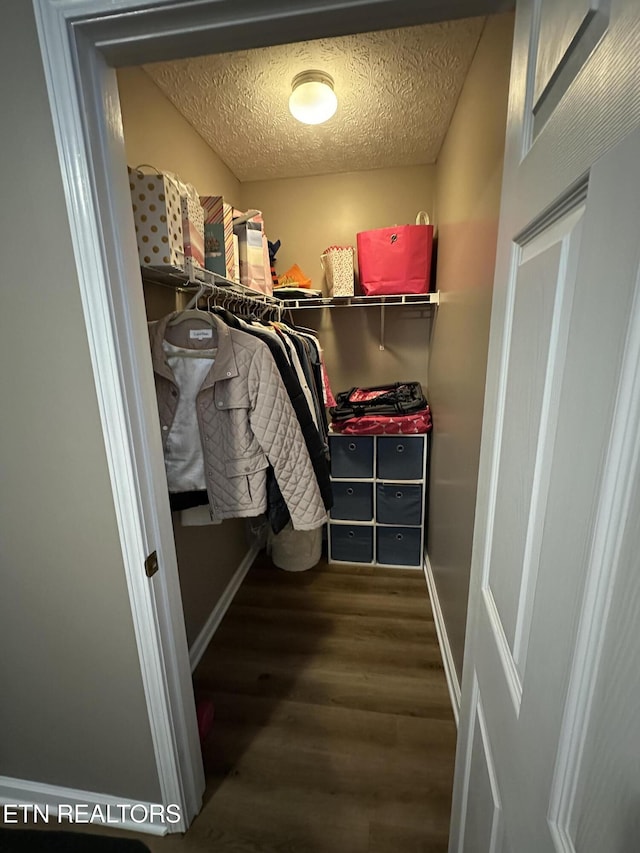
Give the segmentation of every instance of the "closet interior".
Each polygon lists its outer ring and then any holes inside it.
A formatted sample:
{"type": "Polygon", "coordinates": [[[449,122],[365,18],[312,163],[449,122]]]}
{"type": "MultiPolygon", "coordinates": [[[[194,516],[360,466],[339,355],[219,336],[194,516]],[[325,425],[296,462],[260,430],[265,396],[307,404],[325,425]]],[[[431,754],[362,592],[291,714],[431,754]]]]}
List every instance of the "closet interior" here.
{"type": "MultiPolygon", "coordinates": [[[[421,483],[430,500],[420,505],[418,546],[421,555],[427,541],[435,587],[441,584],[442,618],[450,633],[453,660],[460,676],[496,235],[512,29],[511,14],[430,25],[368,35],[361,44],[356,36],[215,56],[211,66],[202,58],[118,70],[127,162],[132,169],[146,163],[159,173],[173,173],[205,195],[221,196],[237,209],[262,211],[268,239],[282,241],[275,271],[282,273],[295,263],[312,279],[312,286],[328,294],[319,258],[328,245],[356,245],[356,232],[415,221],[417,211],[426,210],[436,227],[433,291],[424,297],[367,305],[356,299],[305,305],[302,299],[288,304],[259,295],[241,296],[188,277],[176,281],[143,270],[142,279],[148,321],[152,324],[171,314],[201,305],[242,317],[283,319],[318,335],[333,392],[406,380],[420,382],[433,409],[434,433],[422,458],[421,483]],[[289,87],[288,55],[293,66],[335,61],[334,77],[345,122],[331,132],[331,121],[321,130],[320,143],[313,143],[314,128],[288,128],[263,99],[265,82],[282,77],[279,96],[289,87]],[[357,138],[367,130],[358,112],[379,113],[395,99],[414,107],[396,120],[392,133],[376,120],[351,152],[341,134],[357,138]],[[216,77],[225,66],[247,65],[256,83],[239,98],[233,73],[216,77]],[[372,56],[379,67],[392,68],[393,90],[376,94],[372,56]],[[295,132],[307,147],[288,159],[276,139],[295,132]],[[448,97],[437,93],[424,68],[443,71],[453,87],[448,97]],[[439,136],[425,119],[421,99],[428,93],[438,108],[439,136]],[[421,123],[423,140],[417,147],[405,146],[403,120],[408,128],[421,123]],[[274,162],[258,174],[262,146],[274,162]],[[275,124],[276,140],[263,128],[268,123],[275,124]],[[215,82],[207,81],[207,68],[214,69],[215,82]],[[214,89],[228,83],[228,93],[214,89]]],[[[172,519],[187,635],[194,666],[230,592],[252,555],[246,518],[227,518],[219,524],[186,522],[183,510],[174,511],[172,519]]]]}

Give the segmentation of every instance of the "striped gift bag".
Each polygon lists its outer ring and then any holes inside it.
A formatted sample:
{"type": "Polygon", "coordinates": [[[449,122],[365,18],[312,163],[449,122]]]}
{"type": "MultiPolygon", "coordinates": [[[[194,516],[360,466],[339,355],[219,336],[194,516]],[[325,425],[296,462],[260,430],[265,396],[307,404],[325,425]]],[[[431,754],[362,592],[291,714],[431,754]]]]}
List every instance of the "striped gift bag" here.
{"type": "Polygon", "coordinates": [[[205,260],[205,268],[233,281],[238,280],[238,271],[236,267],[234,252],[233,207],[225,201],[222,196],[200,196],[200,202],[204,210],[205,260]]]}

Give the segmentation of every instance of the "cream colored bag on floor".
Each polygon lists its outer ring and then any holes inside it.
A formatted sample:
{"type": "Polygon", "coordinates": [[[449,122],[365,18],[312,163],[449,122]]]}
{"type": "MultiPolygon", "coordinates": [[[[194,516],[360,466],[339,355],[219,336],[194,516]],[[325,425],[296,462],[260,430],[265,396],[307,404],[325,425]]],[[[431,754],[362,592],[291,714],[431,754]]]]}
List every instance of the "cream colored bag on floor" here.
{"type": "Polygon", "coordinates": [[[285,528],[277,535],[269,528],[267,551],[276,566],[286,571],[296,572],[310,569],[317,565],[321,558],[322,546],[322,534],[324,526],[312,530],[302,531],[294,530],[290,521],[285,528]]]}

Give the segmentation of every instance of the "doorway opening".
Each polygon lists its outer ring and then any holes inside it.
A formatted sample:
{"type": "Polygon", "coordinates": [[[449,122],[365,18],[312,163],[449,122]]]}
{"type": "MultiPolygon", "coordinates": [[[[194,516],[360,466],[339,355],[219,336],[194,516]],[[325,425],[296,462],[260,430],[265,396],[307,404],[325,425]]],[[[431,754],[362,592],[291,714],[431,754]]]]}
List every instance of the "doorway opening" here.
{"type": "MultiPolygon", "coordinates": [[[[210,31],[233,31],[239,46],[264,44],[265,22],[246,13],[245,22],[221,20],[205,26],[188,3],[181,10],[181,20],[168,37],[171,9],[149,6],[136,22],[124,12],[119,20],[76,22],[74,32],[88,37],[75,43],[78,53],[78,72],[57,63],[51,52],[47,64],[49,80],[66,78],[84,106],[84,118],[61,100],[58,85],[52,97],[60,147],[66,167],[66,190],[72,221],[97,382],[102,397],[102,417],[114,480],[121,488],[116,495],[123,545],[159,770],[167,801],[184,803],[187,819],[197,812],[202,781],[180,591],[159,437],[149,439],[151,425],[156,424],[155,397],[143,335],[146,311],[139,288],[140,276],[135,252],[125,167],[126,162],[120,125],[117,87],[112,67],[186,52],[179,39],[193,36],[194,51],[210,31]],[[140,575],[140,558],[156,549],[163,571],[150,583],[140,575]],[[84,149],[85,143],[89,153],[80,168],[85,170],[80,181],[67,153],[84,149]],[[80,212],[89,200],[90,211],[84,222],[80,212]],[[189,7],[195,16],[192,21],[184,11],[189,7]],[[88,287],[89,271],[92,281],[101,285],[88,287]]],[[[346,15],[363,4],[345,4],[343,17],[318,9],[308,10],[307,17],[292,12],[288,17],[288,36],[305,37],[351,31],[346,15]]],[[[371,24],[382,28],[398,21],[398,9],[390,19],[392,3],[366,4],[376,8],[371,24]]],[[[417,14],[405,3],[404,23],[415,23],[417,14]]],[[[42,3],[43,18],[58,14],[42,3]]],[[[52,27],[42,38],[47,44],[54,40],[52,27]]],[[[65,47],[70,36],[66,29],[59,35],[65,47]]]]}

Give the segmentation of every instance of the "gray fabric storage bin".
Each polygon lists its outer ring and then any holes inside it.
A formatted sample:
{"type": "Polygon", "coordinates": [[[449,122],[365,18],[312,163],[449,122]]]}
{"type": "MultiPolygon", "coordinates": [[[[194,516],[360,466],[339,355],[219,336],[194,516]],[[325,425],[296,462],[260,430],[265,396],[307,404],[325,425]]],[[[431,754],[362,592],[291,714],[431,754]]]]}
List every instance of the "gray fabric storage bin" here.
{"type": "Polygon", "coordinates": [[[416,485],[378,483],[376,489],[376,522],[385,524],[421,525],[422,517],[422,486],[416,485]]]}
{"type": "Polygon", "coordinates": [[[373,517],[373,483],[347,482],[333,482],[332,487],[334,503],[330,513],[330,518],[359,521],[371,521],[373,517]]]}
{"type": "Polygon", "coordinates": [[[336,525],[330,524],[329,530],[331,549],[331,559],[340,561],[356,563],[371,563],[373,559],[373,527],[361,525],[336,525]]]}
{"type": "Polygon", "coordinates": [[[421,546],[421,529],[408,527],[377,527],[377,563],[392,565],[420,566],[422,562],[421,546]]]}
{"type": "Polygon", "coordinates": [[[423,478],[423,458],[425,444],[424,437],[398,435],[379,437],[377,441],[377,475],[378,479],[401,480],[417,480],[423,478]]]}
{"type": "Polygon", "coordinates": [[[373,437],[369,436],[362,437],[352,436],[330,436],[331,474],[333,478],[368,478],[373,476],[373,437]]]}

